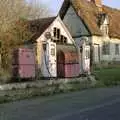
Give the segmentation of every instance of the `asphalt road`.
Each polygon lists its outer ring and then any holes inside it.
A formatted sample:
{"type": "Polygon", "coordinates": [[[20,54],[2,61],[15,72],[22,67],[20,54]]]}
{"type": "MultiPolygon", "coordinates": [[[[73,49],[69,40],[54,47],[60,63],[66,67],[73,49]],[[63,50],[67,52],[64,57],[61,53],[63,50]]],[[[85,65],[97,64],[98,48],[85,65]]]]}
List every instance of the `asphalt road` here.
{"type": "Polygon", "coordinates": [[[117,88],[95,89],[87,90],[80,92],[71,93],[59,95],[43,98],[41,97],[29,100],[20,101],[12,103],[4,104],[0,105],[0,120],[120,120],[120,89],[118,86],[117,88]]]}

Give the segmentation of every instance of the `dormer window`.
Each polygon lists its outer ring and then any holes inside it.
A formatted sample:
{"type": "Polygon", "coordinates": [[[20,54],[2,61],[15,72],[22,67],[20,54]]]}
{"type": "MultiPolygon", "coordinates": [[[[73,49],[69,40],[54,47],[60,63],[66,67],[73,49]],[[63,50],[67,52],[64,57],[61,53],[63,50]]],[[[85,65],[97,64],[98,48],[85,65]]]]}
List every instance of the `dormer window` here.
{"type": "Polygon", "coordinates": [[[108,35],[109,29],[109,19],[107,14],[106,13],[102,13],[98,15],[98,25],[100,26],[101,32],[102,32],[104,36],[108,35]]]}
{"type": "Polygon", "coordinates": [[[108,25],[102,25],[101,28],[101,32],[102,30],[103,35],[108,35],[108,25]]]}

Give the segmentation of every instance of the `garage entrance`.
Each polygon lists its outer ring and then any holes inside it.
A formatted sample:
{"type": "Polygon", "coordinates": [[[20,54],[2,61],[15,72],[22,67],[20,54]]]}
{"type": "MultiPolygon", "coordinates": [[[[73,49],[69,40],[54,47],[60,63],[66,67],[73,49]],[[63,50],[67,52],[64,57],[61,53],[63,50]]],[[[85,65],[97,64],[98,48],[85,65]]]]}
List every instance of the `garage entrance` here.
{"type": "Polygon", "coordinates": [[[65,62],[65,57],[64,52],[60,51],[58,51],[57,54],[57,77],[61,77],[60,78],[62,77],[62,79],[65,75],[65,70],[64,66],[65,62]]]}

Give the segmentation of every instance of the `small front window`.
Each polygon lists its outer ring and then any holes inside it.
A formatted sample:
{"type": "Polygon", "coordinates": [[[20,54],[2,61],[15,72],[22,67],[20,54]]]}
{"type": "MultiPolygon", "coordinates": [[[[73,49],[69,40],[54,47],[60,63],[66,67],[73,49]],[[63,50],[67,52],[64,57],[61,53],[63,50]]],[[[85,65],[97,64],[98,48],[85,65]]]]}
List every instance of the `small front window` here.
{"type": "Polygon", "coordinates": [[[55,56],[55,48],[51,48],[51,55],[54,56],[55,56]]]}
{"type": "Polygon", "coordinates": [[[54,36],[55,38],[57,34],[56,29],[55,27],[54,29],[54,36]]]}
{"type": "Polygon", "coordinates": [[[54,32],[53,30],[54,38],[52,41],[58,44],[67,44],[67,37],[61,34],[60,29],[55,27],[54,28],[54,32]]]}
{"type": "Polygon", "coordinates": [[[60,29],[55,27],[54,28],[54,32],[53,30],[54,36],[55,38],[60,39],[60,29]]]}

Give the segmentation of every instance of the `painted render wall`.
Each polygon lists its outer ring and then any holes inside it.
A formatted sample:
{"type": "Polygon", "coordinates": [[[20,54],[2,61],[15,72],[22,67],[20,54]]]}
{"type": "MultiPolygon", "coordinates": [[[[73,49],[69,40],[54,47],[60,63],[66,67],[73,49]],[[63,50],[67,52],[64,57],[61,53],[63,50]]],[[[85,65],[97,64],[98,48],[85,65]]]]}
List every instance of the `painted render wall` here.
{"type": "Polygon", "coordinates": [[[67,40],[68,44],[74,44],[74,41],[67,29],[63,23],[59,16],[58,16],[48,28],[49,29],[46,29],[43,33],[36,41],[37,41],[36,45],[37,51],[37,60],[38,68],[43,70],[45,70],[41,72],[44,73],[45,73],[47,74],[43,76],[47,76],[49,73],[48,72],[48,68],[46,68],[45,58],[45,54],[43,48],[43,41],[45,41],[46,40],[45,35],[46,32],[50,32],[53,37],[53,33],[54,27],[56,27],[60,29],[62,35],[66,36],[68,41],[67,40]]]}
{"type": "Polygon", "coordinates": [[[111,56],[112,58],[111,59],[115,61],[120,61],[120,39],[114,38],[112,38],[110,39],[111,43],[111,50],[110,54],[111,52],[111,56]],[[115,55],[115,44],[119,44],[119,55],[115,55]]]}
{"type": "Polygon", "coordinates": [[[66,36],[69,44],[74,44],[72,43],[73,39],[71,36],[71,35],[68,31],[66,27],[63,23],[60,17],[58,16],[53,22],[43,33],[36,41],[39,42],[44,41],[46,39],[44,35],[45,35],[46,32],[50,32],[53,37],[53,31],[54,27],[56,27],[60,29],[62,35],[66,36]]]}
{"type": "Polygon", "coordinates": [[[62,35],[66,36],[69,44],[73,44],[74,41],[70,34],[67,30],[67,29],[62,22],[59,16],[55,19],[55,21],[47,28],[49,29],[46,29],[42,35],[36,40],[37,42],[37,60],[39,65],[41,65],[41,58],[43,53],[42,42],[46,40],[45,36],[44,36],[46,32],[50,32],[53,37],[53,31],[54,27],[60,28],[61,32],[62,35]]]}
{"type": "MultiPolygon", "coordinates": [[[[119,54],[120,52],[120,39],[114,38],[109,38],[108,36],[104,37],[98,36],[93,36],[92,39],[94,48],[96,45],[99,45],[100,51],[100,61],[116,61],[120,61],[120,53],[119,55],[115,55],[115,44],[119,44],[119,54]],[[103,55],[102,52],[102,45],[104,41],[109,42],[110,42],[110,54],[108,55],[103,55]]],[[[99,61],[95,61],[95,57],[96,59],[98,55],[96,50],[95,52],[94,50],[94,62],[96,63],[100,62],[99,61]]]]}
{"type": "Polygon", "coordinates": [[[84,36],[88,36],[89,34],[88,30],[87,29],[83,23],[83,21],[81,19],[76,13],[73,7],[71,6],[70,6],[66,14],[63,19],[63,22],[66,26],[70,32],[73,37],[84,36]]]}

